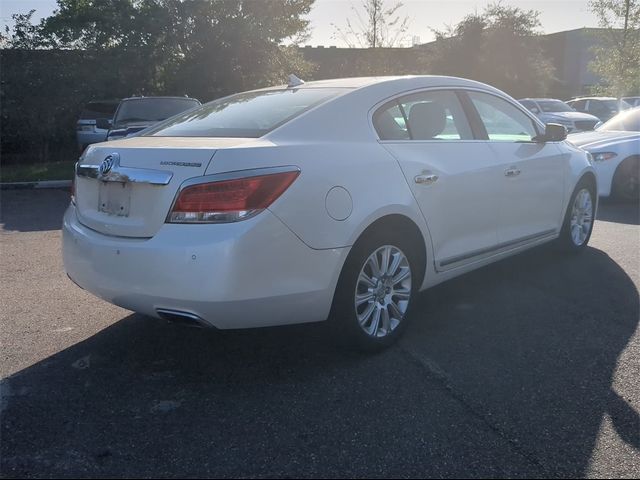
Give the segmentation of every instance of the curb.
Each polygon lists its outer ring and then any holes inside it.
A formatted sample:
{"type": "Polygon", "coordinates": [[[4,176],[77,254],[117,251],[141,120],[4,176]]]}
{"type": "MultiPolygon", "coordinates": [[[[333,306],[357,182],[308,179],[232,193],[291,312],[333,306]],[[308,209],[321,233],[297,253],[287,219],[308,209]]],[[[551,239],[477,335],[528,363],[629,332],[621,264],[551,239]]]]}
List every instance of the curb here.
{"type": "Polygon", "coordinates": [[[0,183],[0,190],[25,189],[36,189],[59,188],[71,188],[72,180],[54,180],[52,181],[21,182],[8,182],[0,183]]]}

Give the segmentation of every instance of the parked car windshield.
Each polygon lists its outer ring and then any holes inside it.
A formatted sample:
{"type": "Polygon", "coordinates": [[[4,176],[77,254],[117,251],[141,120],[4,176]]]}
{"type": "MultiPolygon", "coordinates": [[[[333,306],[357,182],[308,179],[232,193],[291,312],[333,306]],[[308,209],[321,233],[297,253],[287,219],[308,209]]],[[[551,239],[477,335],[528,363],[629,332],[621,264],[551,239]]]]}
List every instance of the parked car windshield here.
{"type": "Polygon", "coordinates": [[[258,138],[313,107],[345,92],[348,89],[308,88],[286,89],[241,93],[205,104],[202,108],[180,115],[149,130],[145,135],[189,137],[243,137],[258,138]]]}
{"type": "Polygon", "coordinates": [[[114,122],[114,127],[122,126],[128,123],[139,122],[155,122],[167,119],[186,110],[191,109],[201,104],[196,99],[188,98],[157,98],[149,97],[147,98],[131,99],[123,101],[118,108],[114,122]]]}
{"type": "Polygon", "coordinates": [[[559,100],[538,100],[537,102],[541,110],[546,113],[555,112],[571,112],[576,111],[568,105],[563,102],[559,100]]]}
{"type": "Polygon", "coordinates": [[[640,132],[640,107],[637,107],[630,110],[626,110],[620,113],[605,123],[596,130],[600,131],[631,131],[640,132]]]}
{"type": "Polygon", "coordinates": [[[100,118],[106,118],[111,119],[113,116],[119,104],[119,101],[93,101],[86,104],[80,115],[80,120],[94,120],[100,118]]]}

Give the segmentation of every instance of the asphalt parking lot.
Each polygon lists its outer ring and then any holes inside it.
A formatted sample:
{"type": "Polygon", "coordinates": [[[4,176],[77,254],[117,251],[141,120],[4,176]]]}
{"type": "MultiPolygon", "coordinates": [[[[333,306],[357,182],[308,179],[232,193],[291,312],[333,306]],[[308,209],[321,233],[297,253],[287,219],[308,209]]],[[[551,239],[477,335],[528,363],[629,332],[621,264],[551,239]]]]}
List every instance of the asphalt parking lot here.
{"type": "Polygon", "coordinates": [[[369,477],[637,477],[640,473],[640,337],[639,333],[640,217],[638,206],[607,202],[601,205],[590,246],[582,256],[568,258],[543,247],[428,290],[420,296],[416,320],[398,346],[372,357],[350,352],[334,341],[333,331],[325,324],[229,332],[219,332],[177,327],[106,304],[75,286],[63,273],[60,252],[60,222],[69,197],[64,190],[1,191],[0,245],[1,385],[0,469],[2,477],[167,477],[171,476],[316,477],[356,476],[369,477]]]}

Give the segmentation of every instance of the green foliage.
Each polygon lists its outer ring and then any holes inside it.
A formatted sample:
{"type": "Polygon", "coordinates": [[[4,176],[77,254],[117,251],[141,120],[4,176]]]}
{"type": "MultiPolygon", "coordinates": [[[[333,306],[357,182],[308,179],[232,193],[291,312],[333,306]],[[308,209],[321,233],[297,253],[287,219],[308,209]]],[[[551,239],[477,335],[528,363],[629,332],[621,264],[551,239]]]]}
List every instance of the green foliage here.
{"type": "Polygon", "coordinates": [[[601,29],[597,34],[598,44],[593,50],[595,57],[589,68],[597,75],[601,77],[603,83],[594,89],[594,93],[619,97],[629,95],[640,95],[640,2],[636,0],[592,0],[589,4],[592,11],[598,18],[601,29]]]}
{"type": "Polygon", "coordinates": [[[92,99],[121,98],[136,94],[188,95],[206,101],[234,92],[284,82],[289,72],[305,77],[312,69],[295,48],[281,45],[303,37],[308,29],[307,16],[315,0],[58,0],[58,9],[49,17],[36,24],[31,21],[33,13],[14,16],[14,29],[6,29],[0,40],[2,47],[2,80],[1,99],[3,164],[11,160],[13,152],[22,151],[30,161],[65,157],[76,154],[74,143],[75,122],[83,104],[92,99]],[[33,49],[48,49],[37,56],[33,49]]]}
{"type": "Polygon", "coordinates": [[[539,12],[531,10],[526,11],[516,7],[505,6],[499,3],[495,3],[488,6],[482,13],[469,15],[456,25],[443,31],[434,31],[436,39],[431,55],[430,69],[432,73],[464,77],[484,82],[506,91],[515,97],[539,95],[545,94],[554,78],[554,68],[544,54],[539,41],[539,12]]]}
{"type": "Polygon", "coordinates": [[[404,41],[409,25],[409,16],[400,16],[398,12],[403,6],[402,2],[397,2],[391,5],[387,4],[386,0],[362,0],[361,7],[364,15],[352,5],[353,18],[346,18],[346,27],[341,27],[333,24],[334,35],[342,40],[351,48],[384,48],[397,47],[404,41]]]}

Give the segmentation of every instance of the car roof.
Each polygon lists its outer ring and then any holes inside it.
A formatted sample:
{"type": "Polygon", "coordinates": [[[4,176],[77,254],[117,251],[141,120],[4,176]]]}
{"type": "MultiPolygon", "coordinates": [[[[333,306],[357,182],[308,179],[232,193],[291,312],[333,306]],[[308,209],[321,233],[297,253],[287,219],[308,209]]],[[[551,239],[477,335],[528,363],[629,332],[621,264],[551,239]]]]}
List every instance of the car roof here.
{"type": "Polygon", "coordinates": [[[519,101],[525,100],[536,101],[559,101],[564,103],[562,100],[554,98],[532,98],[529,97],[525,98],[519,99],[519,101]]]}
{"type": "Polygon", "coordinates": [[[356,77],[329,79],[305,82],[303,84],[290,87],[286,85],[280,85],[253,90],[255,92],[259,91],[280,90],[289,88],[294,89],[329,88],[341,88],[353,90],[358,90],[386,86],[391,87],[398,86],[405,90],[444,86],[452,88],[461,87],[473,87],[480,88],[484,90],[501,92],[492,86],[475,81],[458,77],[434,75],[406,75],[403,76],[356,77]]]}
{"type": "Polygon", "coordinates": [[[618,99],[614,97],[596,96],[590,96],[588,97],[579,97],[573,98],[568,101],[587,100],[618,100],[618,99]]]}
{"type": "Polygon", "coordinates": [[[135,97],[130,97],[122,99],[123,103],[125,101],[139,100],[146,99],[175,99],[192,100],[199,101],[196,99],[191,97],[183,96],[133,96],[135,97]]]}

